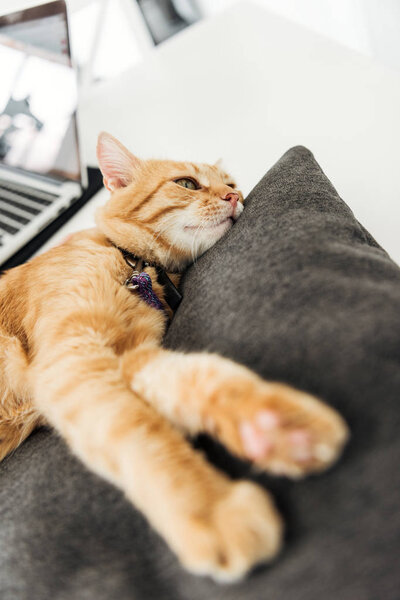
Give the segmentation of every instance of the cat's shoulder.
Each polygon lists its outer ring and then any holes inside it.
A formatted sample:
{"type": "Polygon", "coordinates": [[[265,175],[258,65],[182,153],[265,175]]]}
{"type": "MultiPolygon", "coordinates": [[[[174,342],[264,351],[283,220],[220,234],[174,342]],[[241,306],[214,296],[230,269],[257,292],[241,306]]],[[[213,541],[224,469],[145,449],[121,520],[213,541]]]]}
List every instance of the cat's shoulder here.
{"type": "Polygon", "coordinates": [[[50,272],[52,268],[58,268],[62,269],[64,273],[64,277],[70,276],[71,278],[88,269],[93,269],[98,270],[104,274],[108,272],[120,271],[121,265],[125,264],[119,252],[106,237],[98,229],[94,228],[71,233],[46,252],[38,256],[31,261],[29,265],[32,272],[36,270],[46,273],[50,272]]]}
{"type": "Polygon", "coordinates": [[[74,245],[78,244],[81,246],[86,243],[90,246],[95,245],[99,247],[108,248],[110,247],[110,243],[106,236],[96,228],[87,229],[71,233],[66,236],[54,247],[57,248],[66,248],[66,245],[74,245]]]}

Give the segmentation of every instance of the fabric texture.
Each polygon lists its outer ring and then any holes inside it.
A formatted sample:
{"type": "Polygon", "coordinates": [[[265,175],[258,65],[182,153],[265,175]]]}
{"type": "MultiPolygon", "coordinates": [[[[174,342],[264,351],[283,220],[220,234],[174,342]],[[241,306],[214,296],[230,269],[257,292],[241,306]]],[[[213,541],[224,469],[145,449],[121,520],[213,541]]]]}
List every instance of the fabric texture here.
{"type": "Polygon", "coordinates": [[[189,269],[182,282],[183,300],[166,336],[165,345],[175,349],[216,351],[247,365],[266,378],[284,381],[319,396],[342,412],[351,429],[351,439],[340,462],[327,473],[295,482],[262,474],[254,475],[248,465],[233,458],[222,448],[205,437],[196,442],[216,464],[236,477],[250,477],[272,491],[287,524],[286,545],[281,555],[271,566],[258,568],[246,581],[225,587],[186,573],[160,538],[120,492],[85,469],[55,434],[42,428],[0,465],[0,597],[4,600],[150,600],[258,600],[266,598],[288,600],[398,600],[400,587],[399,553],[400,549],[400,489],[398,471],[400,460],[399,411],[400,387],[400,270],[356,220],[306,148],[298,147],[289,150],[250,193],[241,219],[224,238],[189,269]]]}

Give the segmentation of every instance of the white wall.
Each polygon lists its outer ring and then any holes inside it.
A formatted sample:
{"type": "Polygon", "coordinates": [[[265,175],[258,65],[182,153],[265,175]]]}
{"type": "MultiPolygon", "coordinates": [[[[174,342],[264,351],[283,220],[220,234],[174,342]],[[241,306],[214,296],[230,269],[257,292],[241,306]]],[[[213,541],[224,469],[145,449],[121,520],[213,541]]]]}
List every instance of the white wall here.
{"type": "MultiPolygon", "coordinates": [[[[253,1],[278,14],[294,21],[353,49],[375,58],[393,67],[400,69],[400,0],[253,0],[253,1]]],[[[239,0],[197,0],[204,14],[216,14],[239,0]]]]}
{"type": "MultiPolygon", "coordinates": [[[[400,70],[400,0],[252,0],[272,11],[307,27],[338,42],[400,70]]],[[[127,0],[109,0],[106,23],[95,67],[95,74],[106,78],[111,72],[118,73],[140,59],[140,52],[136,42],[130,37],[129,26],[121,9],[127,0]]],[[[87,58],[96,20],[99,4],[105,0],[67,0],[72,16],[74,47],[79,58],[87,58]]],[[[241,0],[196,0],[204,15],[212,15],[241,0]]],[[[0,0],[0,14],[35,4],[40,0],[0,0]]]]}

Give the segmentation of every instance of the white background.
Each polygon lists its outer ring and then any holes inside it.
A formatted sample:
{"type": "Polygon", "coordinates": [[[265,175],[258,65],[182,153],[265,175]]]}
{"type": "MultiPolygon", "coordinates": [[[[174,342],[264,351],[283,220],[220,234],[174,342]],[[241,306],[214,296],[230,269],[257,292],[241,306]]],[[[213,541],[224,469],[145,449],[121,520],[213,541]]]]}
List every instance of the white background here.
{"type": "MultiPolygon", "coordinates": [[[[206,13],[218,16],[218,26],[202,24],[180,34],[142,62],[141,47],[125,15],[123,0],[109,0],[95,67],[95,76],[108,79],[110,85],[100,83],[98,93],[92,89],[83,103],[82,133],[89,161],[93,165],[96,136],[99,130],[107,129],[143,157],[158,156],[207,161],[223,156],[246,192],[289,146],[300,143],[308,146],[358,218],[396,260],[400,263],[400,154],[399,150],[400,122],[399,74],[400,68],[400,0],[254,0],[258,4],[272,11],[258,21],[226,17],[220,12],[235,0],[200,0],[206,13]],[[193,80],[210,78],[214,95],[196,88],[193,80]],[[286,16],[288,21],[275,21],[274,14],[286,16]],[[252,90],[251,99],[254,106],[249,111],[248,90],[252,90]],[[214,54],[217,58],[218,72],[214,69],[214,54]],[[126,68],[137,66],[125,75],[126,68]],[[306,30],[290,24],[302,24],[306,30]],[[208,35],[213,37],[207,48],[208,35]]],[[[73,44],[83,65],[88,57],[90,40],[99,10],[98,2],[71,0],[73,44]]],[[[2,0],[0,10],[12,9],[28,3],[17,0],[2,0]]]]}

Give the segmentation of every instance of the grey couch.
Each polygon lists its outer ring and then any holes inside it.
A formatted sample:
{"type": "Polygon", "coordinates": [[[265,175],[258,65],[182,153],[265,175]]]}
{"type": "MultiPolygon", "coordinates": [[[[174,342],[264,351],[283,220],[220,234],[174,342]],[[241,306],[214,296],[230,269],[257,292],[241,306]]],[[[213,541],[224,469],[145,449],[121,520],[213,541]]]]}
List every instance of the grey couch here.
{"type": "Polygon", "coordinates": [[[195,441],[215,463],[235,477],[251,477],[272,491],[287,523],[286,549],[271,566],[258,568],[246,581],[225,587],[184,572],[165,544],[117,490],[87,471],[69,452],[62,440],[49,430],[38,430],[21,448],[0,465],[0,599],[5,600],[223,600],[397,600],[400,596],[400,572],[398,561],[400,546],[400,489],[398,471],[400,460],[399,412],[400,392],[400,270],[357,221],[307,149],[298,146],[287,152],[250,193],[244,214],[229,234],[189,269],[182,283],[184,298],[164,341],[168,348],[217,351],[253,368],[267,379],[282,380],[316,394],[339,409],[350,425],[352,437],[341,461],[327,473],[298,482],[251,473],[250,466],[231,457],[224,449],[205,437],[195,441]]]}

